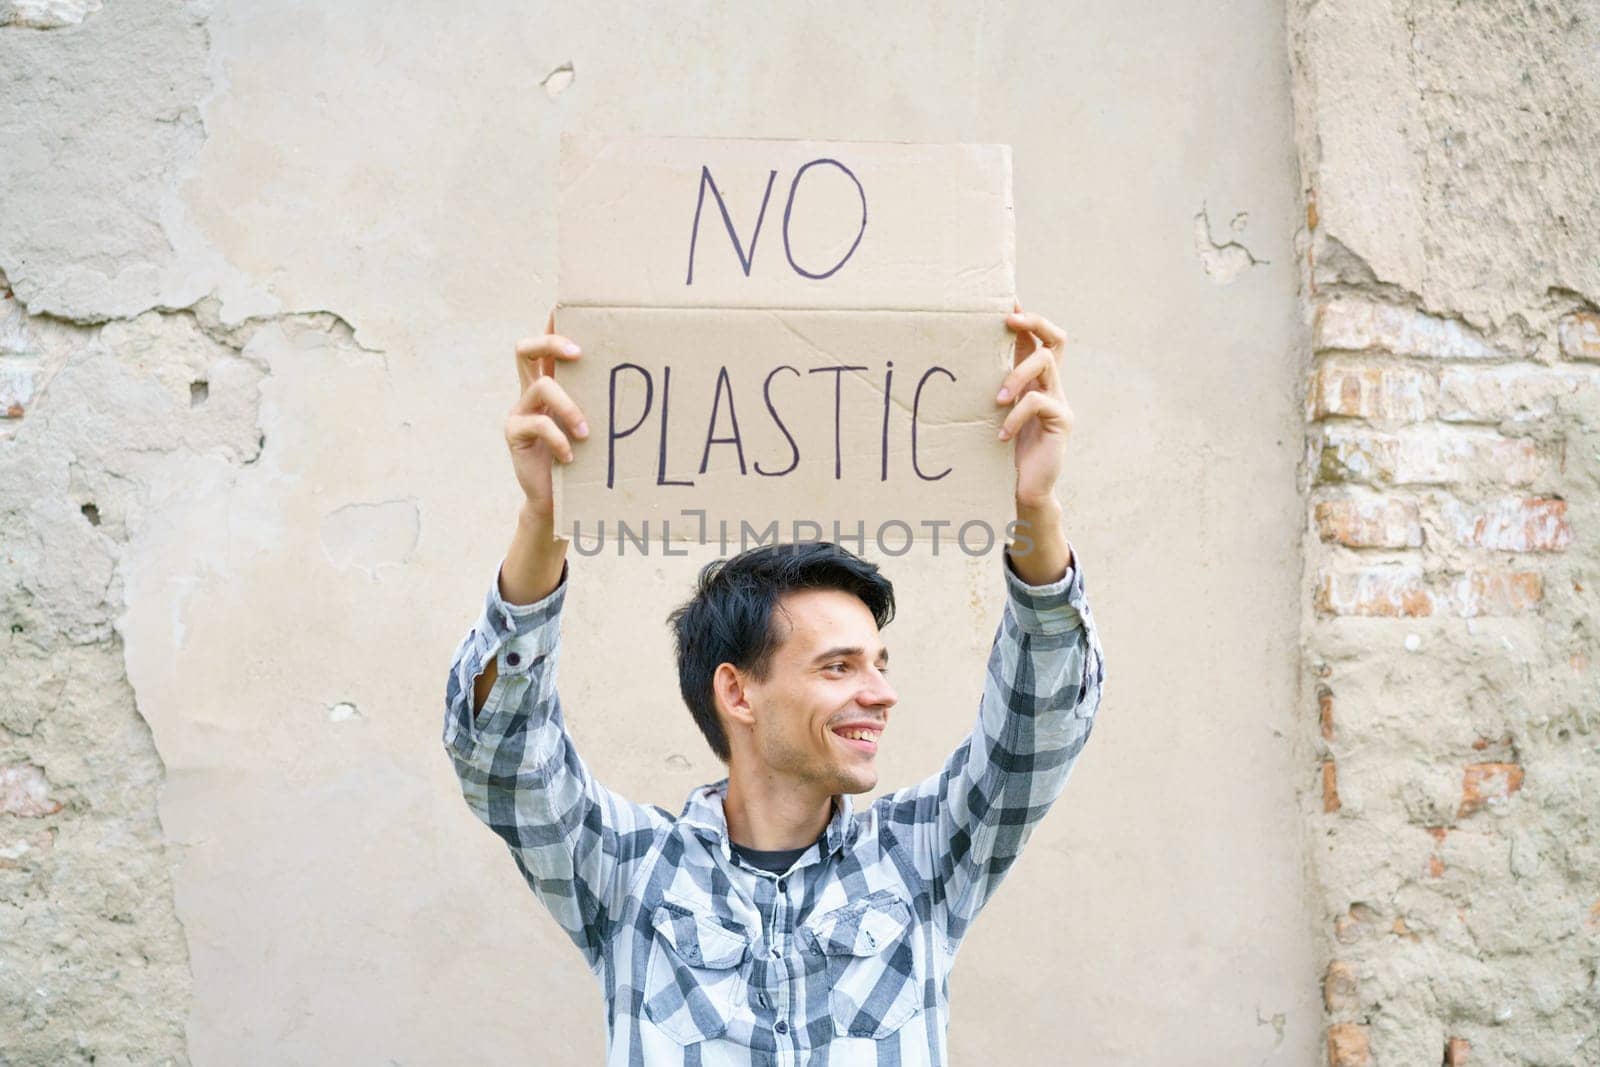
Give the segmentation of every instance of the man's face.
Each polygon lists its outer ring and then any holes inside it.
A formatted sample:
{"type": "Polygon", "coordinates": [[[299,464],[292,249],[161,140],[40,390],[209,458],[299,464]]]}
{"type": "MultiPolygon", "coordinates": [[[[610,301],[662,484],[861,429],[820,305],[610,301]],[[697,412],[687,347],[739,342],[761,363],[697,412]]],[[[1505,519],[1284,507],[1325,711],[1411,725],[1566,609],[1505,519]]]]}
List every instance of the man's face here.
{"type": "Polygon", "coordinates": [[[885,677],[888,655],[871,612],[859,598],[838,590],[803,590],[782,596],[772,622],[782,638],[763,681],[748,680],[746,689],[755,721],[754,732],[756,755],[768,773],[816,788],[820,795],[867,792],[877,785],[876,751],[891,708],[898,698],[885,677]]]}

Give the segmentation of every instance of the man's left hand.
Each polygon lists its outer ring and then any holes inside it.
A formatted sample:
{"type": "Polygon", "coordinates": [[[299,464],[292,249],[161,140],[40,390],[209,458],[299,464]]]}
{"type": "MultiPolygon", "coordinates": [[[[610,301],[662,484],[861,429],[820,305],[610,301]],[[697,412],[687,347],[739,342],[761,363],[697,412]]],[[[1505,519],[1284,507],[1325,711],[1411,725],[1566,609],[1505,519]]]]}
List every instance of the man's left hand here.
{"type": "Polygon", "coordinates": [[[1023,312],[1018,304],[1005,323],[1016,335],[1013,368],[1004,378],[996,402],[1010,407],[999,433],[1000,440],[1015,440],[1016,499],[1019,510],[1035,510],[1055,502],[1055,483],[1062,469],[1065,449],[1072,428],[1073,414],[1065,398],[1058,360],[1068,339],[1061,329],[1041,316],[1023,312]]]}

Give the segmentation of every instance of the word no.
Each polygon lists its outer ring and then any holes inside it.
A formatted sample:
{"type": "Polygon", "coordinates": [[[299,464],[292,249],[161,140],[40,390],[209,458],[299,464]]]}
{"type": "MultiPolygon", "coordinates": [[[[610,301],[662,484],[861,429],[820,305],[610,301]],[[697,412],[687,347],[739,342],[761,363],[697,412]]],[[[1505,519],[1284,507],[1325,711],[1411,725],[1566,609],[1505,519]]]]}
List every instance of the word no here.
{"type": "MultiPolygon", "coordinates": [[[[798,168],[790,186],[784,210],[782,231],[785,255],[793,270],[804,277],[815,280],[827,278],[837,272],[851,257],[859,245],[867,223],[867,201],[861,182],[849,168],[835,159],[819,158],[808,162],[798,168]],[[790,238],[791,219],[797,191],[807,171],[818,166],[835,166],[854,183],[861,202],[860,223],[853,242],[840,260],[824,270],[814,272],[803,267],[794,259],[790,238]]],[[[693,285],[696,249],[701,217],[707,189],[712,193],[745,276],[750,277],[757,244],[778,171],[774,169],[770,171],[761,205],[750,239],[748,253],[738,234],[725,201],[708,167],[703,164],[690,241],[686,285],[693,285]]]]}

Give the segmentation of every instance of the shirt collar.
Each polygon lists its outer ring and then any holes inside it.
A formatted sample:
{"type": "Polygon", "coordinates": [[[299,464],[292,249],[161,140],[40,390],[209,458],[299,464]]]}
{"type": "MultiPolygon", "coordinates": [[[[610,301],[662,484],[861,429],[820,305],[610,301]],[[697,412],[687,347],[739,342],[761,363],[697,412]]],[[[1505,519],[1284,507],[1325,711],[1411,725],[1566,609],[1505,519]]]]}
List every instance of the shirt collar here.
{"type": "MultiPolygon", "coordinates": [[[[717,782],[702,786],[691,792],[679,820],[709,844],[716,844],[725,859],[731,859],[725,811],[723,804],[729,779],[725,778],[717,782]]],[[[835,795],[834,811],[823,837],[824,855],[832,855],[853,843],[859,832],[859,825],[853,814],[853,801],[849,794],[835,795]]]]}

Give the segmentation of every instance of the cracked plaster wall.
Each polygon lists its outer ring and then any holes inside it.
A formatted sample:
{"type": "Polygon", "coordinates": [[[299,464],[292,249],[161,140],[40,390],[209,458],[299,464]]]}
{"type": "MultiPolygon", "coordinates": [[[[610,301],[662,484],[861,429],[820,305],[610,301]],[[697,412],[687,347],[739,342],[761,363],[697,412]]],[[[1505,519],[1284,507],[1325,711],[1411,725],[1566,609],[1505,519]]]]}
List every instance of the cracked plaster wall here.
{"type": "Polygon", "coordinates": [[[1312,323],[1308,413],[1304,733],[1308,745],[1306,806],[1321,910],[1326,1057],[1336,1067],[1394,1064],[1600,1064],[1600,697],[1595,535],[1600,516],[1600,169],[1600,4],[1445,0],[1291,2],[1290,36],[1306,224],[1300,239],[1306,309],[1312,323]]]}
{"type": "MultiPolygon", "coordinates": [[[[560,130],[1013,143],[1021,296],[1074,335],[1069,385],[1080,422],[1065,494],[1115,675],[1091,753],[966,949],[952,982],[955,1062],[1029,1061],[1047,1047],[1088,1063],[1161,1062],[1201,1032],[1215,1062],[1306,1063],[1322,1040],[1296,790],[1297,412],[1293,165],[1282,10],[1266,2],[1197,10],[993,6],[929,20],[922,6],[641,9],[163,4],[31,2],[0,5],[1,266],[9,287],[0,364],[5,713],[0,720],[0,1058],[16,1063],[597,1061],[602,1044],[600,1000],[580,959],[528,894],[498,843],[466,813],[438,743],[443,673],[503,550],[516,503],[499,429],[513,389],[510,341],[541,324],[555,283],[551,189],[560,130]]],[[[688,788],[721,773],[674,697],[664,617],[708,552],[681,560],[629,557],[575,567],[563,690],[580,748],[612,787],[676,810],[688,788]]],[[[906,663],[900,739],[881,756],[886,788],[922,776],[960,739],[1000,600],[994,561],[892,559],[903,609],[888,637],[906,663]]]]}

